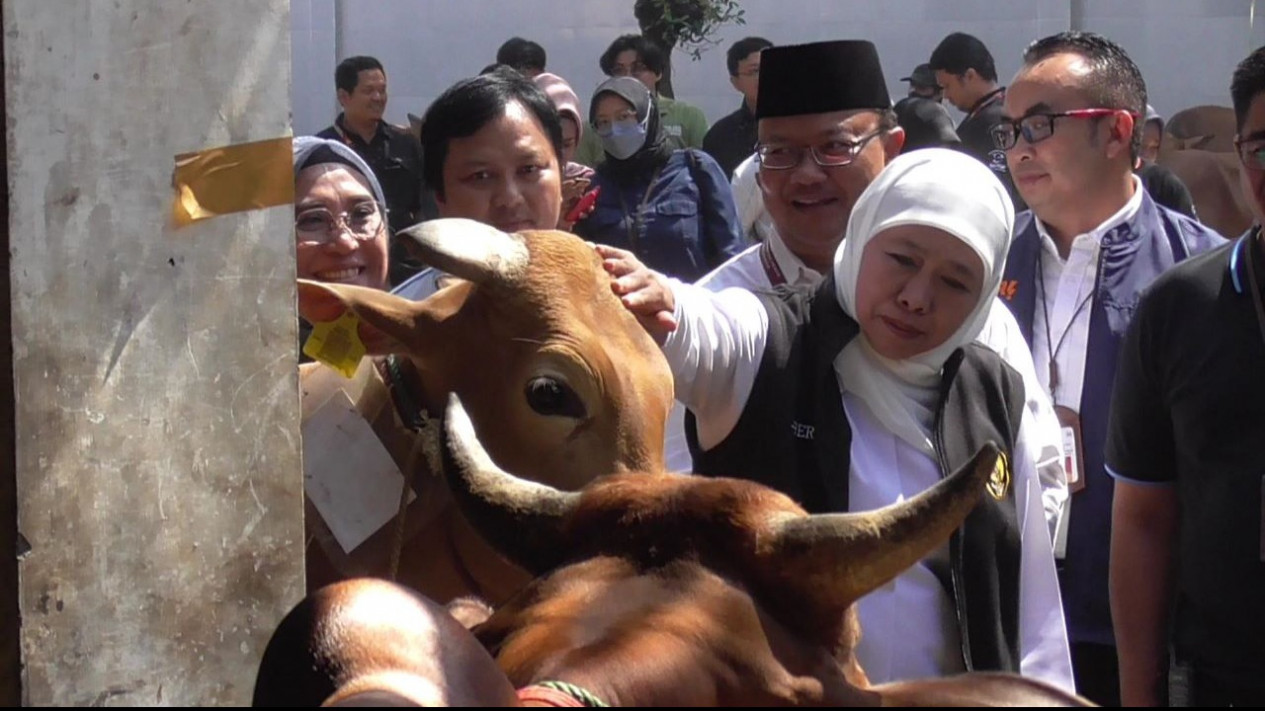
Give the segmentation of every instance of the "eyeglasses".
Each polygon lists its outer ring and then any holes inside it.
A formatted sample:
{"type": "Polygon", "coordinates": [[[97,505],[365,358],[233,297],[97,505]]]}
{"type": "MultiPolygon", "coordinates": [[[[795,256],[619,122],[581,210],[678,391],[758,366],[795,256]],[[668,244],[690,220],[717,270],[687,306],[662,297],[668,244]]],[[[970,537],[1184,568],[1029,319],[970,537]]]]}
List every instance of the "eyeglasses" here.
{"type": "Polygon", "coordinates": [[[1122,109],[1096,108],[1088,108],[1061,112],[1034,113],[1015,120],[1004,119],[993,127],[990,132],[994,145],[1001,150],[1008,150],[1016,145],[1020,133],[1030,146],[1053,136],[1056,118],[1071,118],[1094,119],[1126,112],[1137,120],[1138,115],[1122,109]]]}
{"type": "Polygon", "coordinates": [[[383,219],[388,209],[373,201],[366,201],[355,205],[345,212],[335,214],[324,208],[312,208],[299,213],[295,219],[295,227],[298,244],[306,246],[325,244],[336,241],[344,228],[358,241],[370,241],[376,237],[383,225],[383,219]]]}
{"type": "Polygon", "coordinates": [[[869,141],[883,133],[882,128],[855,141],[834,140],[810,147],[798,146],[785,146],[773,144],[757,144],[756,151],[761,168],[773,170],[782,170],[795,168],[802,162],[805,152],[810,153],[815,163],[823,167],[839,167],[851,164],[869,141]]]}
{"type": "Polygon", "coordinates": [[[1236,138],[1235,144],[1240,160],[1244,167],[1251,169],[1265,170],[1265,139],[1260,139],[1244,142],[1236,138]]]}

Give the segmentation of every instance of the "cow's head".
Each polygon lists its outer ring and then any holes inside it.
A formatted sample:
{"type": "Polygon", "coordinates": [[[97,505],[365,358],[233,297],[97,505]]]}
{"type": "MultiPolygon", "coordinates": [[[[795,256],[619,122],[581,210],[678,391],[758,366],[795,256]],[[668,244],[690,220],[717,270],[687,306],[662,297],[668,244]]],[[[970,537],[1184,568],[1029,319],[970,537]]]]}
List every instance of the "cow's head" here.
{"type": "Polygon", "coordinates": [[[599,257],[587,243],[561,232],[529,232],[510,235],[471,220],[451,219],[427,222],[399,233],[426,262],[458,278],[424,301],[415,302],[374,290],[310,282],[299,282],[300,312],[312,322],[333,320],[349,309],[360,318],[359,332],[371,354],[401,354],[412,360],[424,383],[433,413],[442,406],[448,393],[459,394],[496,462],[520,475],[564,489],[577,489],[598,475],[633,470],[656,470],[661,467],[664,424],[672,399],[671,375],[660,351],[613,294],[599,257]]]}
{"type": "Polygon", "coordinates": [[[620,704],[861,704],[878,700],[851,653],[859,634],[852,603],[887,582],[944,542],[974,507],[995,461],[996,449],[986,447],[967,467],[920,495],[898,505],[863,514],[808,515],[786,496],[751,482],[656,473],[601,478],[579,492],[565,492],[514,477],[497,467],[481,446],[467,417],[455,397],[448,410],[446,470],[453,493],[468,519],[506,556],[541,576],[474,630],[517,687],[561,677],[620,704]]]}

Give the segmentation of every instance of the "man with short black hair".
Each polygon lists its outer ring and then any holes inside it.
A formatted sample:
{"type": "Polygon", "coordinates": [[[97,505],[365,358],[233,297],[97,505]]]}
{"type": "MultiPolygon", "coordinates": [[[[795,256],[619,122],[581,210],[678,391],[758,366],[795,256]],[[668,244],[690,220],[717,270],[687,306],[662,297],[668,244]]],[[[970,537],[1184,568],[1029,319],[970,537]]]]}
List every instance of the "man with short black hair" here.
{"type": "Polygon", "coordinates": [[[728,50],[727,63],[731,84],[743,97],[742,103],[737,110],[717,121],[704,137],[703,150],[717,160],[727,177],[732,177],[734,169],[754,152],[757,135],[756,102],[758,92],[761,52],[773,44],[762,37],[748,37],[734,43],[728,50]]]}
{"type": "Polygon", "coordinates": [[[1142,300],[1124,341],[1112,405],[1106,461],[1115,482],[1110,578],[1111,606],[1119,652],[1122,700],[1127,706],[1164,704],[1168,645],[1171,636],[1179,663],[1189,666],[1189,706],[1265,706],[1265,469],[1260,448],[1265,426],[1265,240],[1260,227],[1265,218],[1265,47],[1259,48],[1237,67],[1231,88],[1238,129],[1236,143],[1242,167],[1244,193],[1255,214],[1256,225],[1237,240],[1176,266],[1157,281],[1142,300]]]}
{"type": "MultiPolygon", "coordinates": [[[[668,57],[665,51],[655,43],[642,35],[631,34],[618,37],[599,58],[600,69],[609,77],[631,76],[642,82],[652,94],[660,115],[660,124],[670,145],[675,148],[701,148],[708,129],[706,117],[697,107],[659,94],[657,85],[667,67],[668,57]]],[[[594,167],[604,159],[604,152],[596,132],[585,131],[574,161],[594,167]]]]}
{"type": "Polygon", "coordinates": [[[1017,212],[1027,208],[1015,187],[1007,167],[1005,152],[994,145],[990,132],[1001,118],[1005,89],[997,84],[998,78],[993,57],[981,40],[969,34],[958,32],[946,36],[932,53],[929,63],[944,99],[967,115],[957,126],[956,131],[964,149],[988,166],[1008,189],[1017,212]]]}
{"type": "Polygon", "coordinates": [[[496,54],[496,63],[508,66],[530,78],[545,72],[547,59],[545,49],[536,42],[515,36],[511,38],[501,45],[496,54]]]}
{"type": "MultiPolygon", "coordinates": [[[[422,156],[419,142],[409,131],[389,124],[383,120],[387,102],[387,81],[383,66],[375,57],[353,56],[342,61],[336,68],[335,79],[338,100],[343,110],[331,126],[318,133],[318,137],[340,141],[350,147],[367,162],[384,190],[387,203],[389,223],[393,233],[435,216],[433,202],[424,191],[421,176],[422,156]]],[[[393,235],[390,253],[390,281],[393,286],[403,281],[421,268],[395,240],[393,235]]]]}
{"type": "Polygon", "coordinates": [[[1065,555],[1060,575],[1078,692],[1102,705],[1119,705],[1119,684],[1107,591],[1108,556],[1113,486],[1103,461],[1110,398],[1121,340],[1142,291],[1171,265],[1223,243],[1218,235],[1189,218],[1159,206],[1146,194],[1133,170],[1139,150],[1146,86],[1138,67],[1118,45],[1096,34],[1067,32],[1037,40],[1024,53],[1024,63],[1004,95],[1003,113],[992,135],[1005,154],[1016,186],[1032,210],[1016,216],[1015,236],[1006,265],[1002,292],[1031,347],[1040,384],[1052,397],[1064,434],[1064,462],[1073,492],[1064,524],[1065,555]]]}

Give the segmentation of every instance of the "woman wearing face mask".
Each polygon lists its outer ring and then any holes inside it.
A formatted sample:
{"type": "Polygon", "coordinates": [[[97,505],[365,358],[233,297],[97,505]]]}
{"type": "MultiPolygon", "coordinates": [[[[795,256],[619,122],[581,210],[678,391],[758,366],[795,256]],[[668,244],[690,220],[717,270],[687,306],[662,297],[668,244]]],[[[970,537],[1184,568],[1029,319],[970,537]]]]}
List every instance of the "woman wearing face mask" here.
{"type": "Polygon", "coordinates": [[[607,155],[597,170],[592,186],[602,188],[592,215],[576,224],[573,232],[591,241],[627,249],[653,269],[686,281],[694,281],[742,250],[743,244],[730,186],[718,164],[707,154],[691,149],[673,150],[665,141],[651,94],[641,82],[631,77],[614,77],[597,86],[591,106],[590,119],[607,155]]]}
{"type": "Polygon", "coordinates": [[[1022,379],[992,351],[976,342],[1000,283],[1011,236],[1013,208],[1005,189],[984,165],[957,151],[930,147],[893,160],[857,201],[831,275],[816,287],[765,294],[733,289],[717,293],[667,280],[630,261],[626,253],[604,250],[615,291],[664,343],[679,398],[694,414],[694,469],[701,474],[752,479],[781,490],[813,512],[866,511],[912,497],[964,465],[987,441],[996,442],[1003,456],[978,504],[950,543],[855,603],[863,634],[855,655],[872,683],[945,675],[965,670],[1018,672],[1073,689],[1071,666],[1051,546],[1033,454],[1033,419],[1025,404],[1022,379]]]}

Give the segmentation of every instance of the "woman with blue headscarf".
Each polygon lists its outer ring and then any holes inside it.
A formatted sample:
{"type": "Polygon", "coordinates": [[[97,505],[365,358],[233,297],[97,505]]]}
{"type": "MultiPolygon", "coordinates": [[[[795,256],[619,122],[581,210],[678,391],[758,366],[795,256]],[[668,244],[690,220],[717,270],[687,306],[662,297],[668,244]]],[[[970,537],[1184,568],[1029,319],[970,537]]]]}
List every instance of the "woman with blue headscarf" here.
{"type": "Polygon", "coordinates": [[[630,77],[614,77],[597,86],[591,106],[590,119],[607,155],[597,169],[592,185],[601,189],[593,214],[577,223],[572,231],[588,240],[629,250],[653,269],[689,282],[697,279],[744,249],[730,185],[718,164],[707,154],[693,149],[673,150],[661,128],[659,112],[649,91],[640,81],[630,77]]]}

